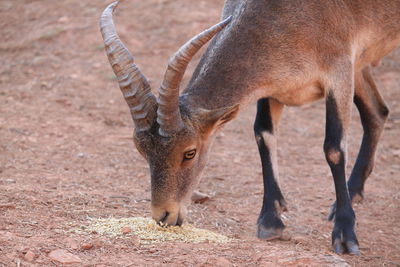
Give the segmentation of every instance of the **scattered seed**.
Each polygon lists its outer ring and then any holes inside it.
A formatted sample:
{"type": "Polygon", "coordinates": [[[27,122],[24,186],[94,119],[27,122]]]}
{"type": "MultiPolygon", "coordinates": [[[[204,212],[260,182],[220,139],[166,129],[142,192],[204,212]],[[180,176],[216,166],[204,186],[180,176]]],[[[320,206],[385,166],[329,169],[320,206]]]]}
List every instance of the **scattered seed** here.
{"type": "Polygon", "coordinates": [[[182,226],[160,226],[153,220],[149,218],[137,217],[133,217],[129,218],[123,218],[119,219],[115,218],[98,219],[89,217],[88,226],[82,227],[70,230],[74,232],[89,233],[96,232],[101,235],[107,235],[113,237],[119,237],[124,236],[128,237],[135,236],[140,240],[140,244],[150,244],[174,241],[177,241],[187,243],[200,243],[202,242],[227,243],[233,240],[226,236],[203,229],[200,229],[190,224],[185,224],[182,226]],[[128,227],[130,231],[128,233],[128,227]]]}

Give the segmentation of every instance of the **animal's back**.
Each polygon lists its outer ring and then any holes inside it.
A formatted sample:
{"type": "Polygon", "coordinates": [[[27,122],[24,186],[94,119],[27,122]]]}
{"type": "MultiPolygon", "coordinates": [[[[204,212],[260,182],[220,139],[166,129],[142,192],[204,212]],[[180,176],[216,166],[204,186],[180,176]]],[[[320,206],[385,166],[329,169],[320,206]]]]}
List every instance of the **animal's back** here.
{"type": "Polygon", "coordinates": [[[199,95],[197,104],[208,107],[208,103],[201,103],[201,93],[222,100],[213,102],[212,108],[220,106],[223,101],[234,104],[237,99],[243,97],[262,87],[281,92],[307,86],[315,87],[320,74],[331,66],[333,61],[344,56],[353,58],[357,68],[376,62],[396,47],[400,38],[400,0],[377,1],[371,0],[301,0],[297,1],[283,0],[226,0],[223,17],[233,16],[233,20],[226,30],[214,39],[197,68],[186,92],[194,96],[199,95]]]}

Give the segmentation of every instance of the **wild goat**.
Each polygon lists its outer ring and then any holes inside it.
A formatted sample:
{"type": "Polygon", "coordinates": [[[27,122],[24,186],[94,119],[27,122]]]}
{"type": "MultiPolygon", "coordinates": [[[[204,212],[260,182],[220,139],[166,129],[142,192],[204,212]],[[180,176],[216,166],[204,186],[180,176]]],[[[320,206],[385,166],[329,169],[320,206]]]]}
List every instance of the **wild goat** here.
{"type": "Polygon", "coordinates": [[[370,67],[400,44],[400,0],[302,0],[298,1],[280,0],[226,0],[222,17],[223,21],[196,36],[181,47],[170,60],[157,99],[153,94],[145,77],[134,63],[133,58],[116,33],[111,14],[118,3],[110,4],[102,14],[100,24],[107,54],[135,123],[134,140],[137,149],[148,162],[151,174],[151,191],[152,217],[159,223],[171,225],[182,225],[193,189],[198,185],[211,143],[218,129],[236,116],[241,107],[258,99],[254,129],[262,164],[264,187],[263,205],[258,221],[257,237],[264,239],[272,239],[280,237],[284,228],[280,215],[287,207],[277,181],[276,130],[284,105],[295,106],[324,98],[326,102],[326,135],[323,148],[334,179],[336,199],[330,218],[335,220],[332,235],[332,246],[337,253],[359,254],[359,247],[354,229],[355,215],[351,204],[353,200],[362,198],[365,181],[372,171],[377,144],[388,115],[388,109],[377,89],[370,72],[370,67]],[[346,155],[346,143],[353,100],[359,111],[364,131],[363,140],[358,157],[347,185],[345,175],[346,155]],[[179,96],[179,87],[187,65],[197,51],[216,35],[203,56],[186,89],[179,96]]]}

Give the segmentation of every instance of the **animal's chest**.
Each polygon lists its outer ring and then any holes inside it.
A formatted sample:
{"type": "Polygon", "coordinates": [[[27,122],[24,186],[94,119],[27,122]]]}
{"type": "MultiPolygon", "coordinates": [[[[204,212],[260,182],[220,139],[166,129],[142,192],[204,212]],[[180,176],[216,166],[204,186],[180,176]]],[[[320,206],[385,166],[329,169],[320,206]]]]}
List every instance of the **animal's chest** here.
{"type": "Polygon", "coordinates": [[[283,104],[290,106],[297,106],[309,103],[318,100],[324,96],[324,91],[321,87],[316,84],[310,84],[299,87],[293,87],[286,90],[280,90],[271,96],[283,104]]]}

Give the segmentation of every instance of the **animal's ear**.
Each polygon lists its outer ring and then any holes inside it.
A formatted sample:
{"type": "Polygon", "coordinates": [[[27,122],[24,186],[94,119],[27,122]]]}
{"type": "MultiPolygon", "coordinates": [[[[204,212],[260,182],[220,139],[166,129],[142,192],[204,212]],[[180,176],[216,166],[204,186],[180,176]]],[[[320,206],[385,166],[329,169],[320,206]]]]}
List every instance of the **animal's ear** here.
{"type": "Polygon", "coordinates": [[[203,133],[208,135],[212,134],[221,127],[221,126],[235,118],[238,113],[239,109],[239,105],[238,105],[211,110],[201,109],[196,112],[196,116],[200,124],[201,129],[203,133]]]}

